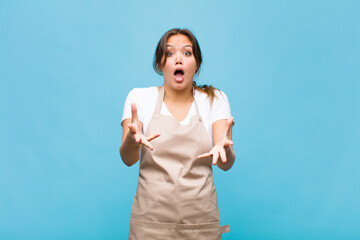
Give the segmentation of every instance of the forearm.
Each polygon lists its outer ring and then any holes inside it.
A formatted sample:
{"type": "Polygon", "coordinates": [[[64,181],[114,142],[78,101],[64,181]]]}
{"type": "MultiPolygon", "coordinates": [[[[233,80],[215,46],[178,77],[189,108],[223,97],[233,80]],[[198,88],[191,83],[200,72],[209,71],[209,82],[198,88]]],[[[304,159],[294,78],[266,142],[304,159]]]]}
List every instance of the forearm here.
{"type": "Polygon", "coordinates": [[[127,166],[131,166],[137,162],[139,160],[140,156],[140,148],[141,144],[133,141],[128,134],[125,138],[120,148],[120,155],[123,161],[127,166]]]}
{"type": "Polygon", "coordinates": [[[225,171],[229,170],[233,165],[235,160],[235,154],[233,150],[232,146],[229,146],[225,148],[226,156],[227,160],[224,164],[224,161],[223,163],[220,157],[219,158],[217,162],[217,166],[221,169],[225,171]]]}

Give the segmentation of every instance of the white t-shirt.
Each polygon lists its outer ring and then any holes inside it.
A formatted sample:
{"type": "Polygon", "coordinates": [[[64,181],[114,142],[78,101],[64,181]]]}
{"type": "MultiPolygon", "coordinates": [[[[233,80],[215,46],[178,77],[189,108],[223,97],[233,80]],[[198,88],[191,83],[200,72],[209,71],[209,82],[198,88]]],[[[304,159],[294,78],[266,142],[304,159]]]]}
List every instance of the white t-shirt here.
{"type": "MultiPolygon", "coordinates": [[[[199,109],[199,114],[201,117],[207,131],[212,138],[212,125],[215,121],[231,117],[231,112],[229,103],[226,94],[219,90],[215,90],[215,96],[212,106],[210,99],[207,94],[196,90],[194,97],[199,109]]],[[[157,87],[149,87],[147,88],[135,88],[130,91],[125,102],[122,121],[131,118],[131,104],[132,102],[136,104],[139,119],[143,124],[143,133],[145,134],[149,123],[154,112],[159,91],[157,87]]],[[[196,115],[197,111],[194,101],[185,119],[180,122],[180,124],[188,124],[192,116],[196,115]]],[[[160,114],[165,115],[172,116],[163,101],[160,114]]]]}

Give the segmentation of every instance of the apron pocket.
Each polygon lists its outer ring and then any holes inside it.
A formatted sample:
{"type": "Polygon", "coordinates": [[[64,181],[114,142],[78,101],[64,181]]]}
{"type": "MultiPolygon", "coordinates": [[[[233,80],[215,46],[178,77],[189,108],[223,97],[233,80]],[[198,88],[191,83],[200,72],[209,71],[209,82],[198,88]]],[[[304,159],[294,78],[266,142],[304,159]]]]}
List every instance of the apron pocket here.
{"type": "Polygon", "coordinates": [[[130,227],[129,240],[167,240],[171,239],[182,240],[200,240],[204,239],[209,240],[221,240],[221,235],[222,229],[220,226],[219,222],[215,222],[200,224],[179,224],[156,222],[146,221],[132,218],[130,223],[130,227]]]}

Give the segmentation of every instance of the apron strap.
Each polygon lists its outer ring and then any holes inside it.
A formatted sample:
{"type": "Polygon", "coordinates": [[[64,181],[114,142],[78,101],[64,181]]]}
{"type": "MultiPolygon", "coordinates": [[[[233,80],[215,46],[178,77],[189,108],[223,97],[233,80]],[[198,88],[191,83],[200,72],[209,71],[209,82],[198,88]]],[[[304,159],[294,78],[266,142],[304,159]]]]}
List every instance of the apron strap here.
{"type": "Polygon", "coordinates": [[[201,119],[198,106],[196,100],[195,101],[195,96],[196,92],[194,91],[196,91],[194,87],[193,88],[193,97],[196,109],[198,115],[200,120],[201,120],[201,119]]]}
{"type": "Polygon", "coordinates": [[[155,108],[154,113],[159,114],[160,114],[162,103],[164,98],[164,94],[165,90],[164,91],[164,87],[163,85],[160,89],[160,92],[159,90],[157,100],[155,108]]]}
{"type": "Polygon", "coordinates": [[[220,227],[221,229],[221,234],[225,233],[230,232],[230,225],[225,225],[220,227]]]}

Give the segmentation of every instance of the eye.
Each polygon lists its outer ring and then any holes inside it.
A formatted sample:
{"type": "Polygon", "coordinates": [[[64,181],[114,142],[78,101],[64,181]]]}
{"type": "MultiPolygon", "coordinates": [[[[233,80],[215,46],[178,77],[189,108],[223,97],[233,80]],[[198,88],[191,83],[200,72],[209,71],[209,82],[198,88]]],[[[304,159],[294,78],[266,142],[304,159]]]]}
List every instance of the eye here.
{"type": "Polygon", "coordinates": [[[167,56],[170,57],[168,56],[172,56],[173,53],[171,52],[167,52],[167,56]]]}
{"type": "Polygon", "coordinates": [[[183,54],[186,56],[191,56],[191,52],[189,51],[187,51],[183,54]]]}

